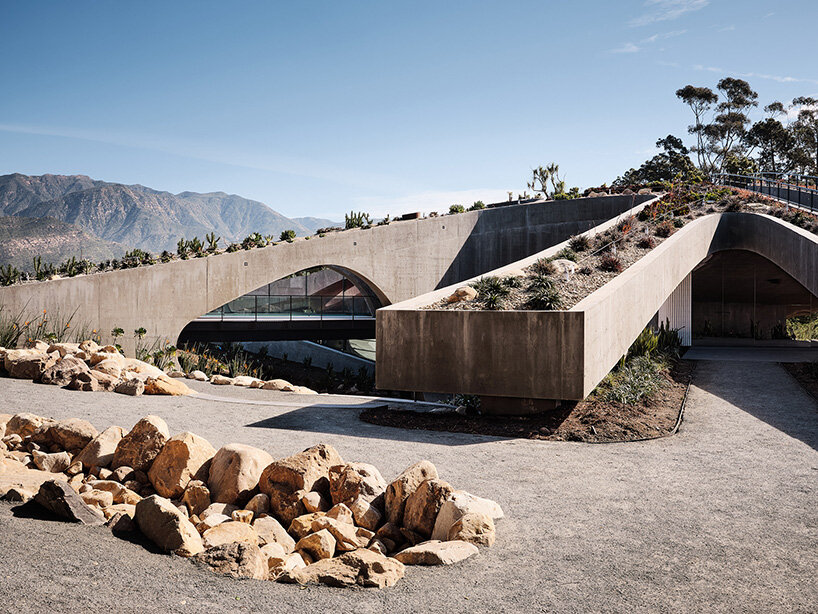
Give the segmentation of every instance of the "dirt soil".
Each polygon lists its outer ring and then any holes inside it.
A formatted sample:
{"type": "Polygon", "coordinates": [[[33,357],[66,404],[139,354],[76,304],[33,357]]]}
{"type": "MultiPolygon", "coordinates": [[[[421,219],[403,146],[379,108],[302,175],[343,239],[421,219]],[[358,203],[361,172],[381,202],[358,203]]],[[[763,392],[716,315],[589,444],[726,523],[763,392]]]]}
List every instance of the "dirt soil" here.
{"type": "Polygon", "coordinates": [[[669,372],[661,389],[649,398],[632,405],[611,402],[592,396],[580,402],[535,416],[517,417],[468,416],[452,412],[438,413],[407,411],[396,411],[381,407],[367,408],[360,413],[360,420],[374,424],[404,429],[455,432],[514,438],[536,439],[558,441],[603,442],[622,442],[662,437],[672,433],[677,423],[695,363],[679,360],[669,372]]]}

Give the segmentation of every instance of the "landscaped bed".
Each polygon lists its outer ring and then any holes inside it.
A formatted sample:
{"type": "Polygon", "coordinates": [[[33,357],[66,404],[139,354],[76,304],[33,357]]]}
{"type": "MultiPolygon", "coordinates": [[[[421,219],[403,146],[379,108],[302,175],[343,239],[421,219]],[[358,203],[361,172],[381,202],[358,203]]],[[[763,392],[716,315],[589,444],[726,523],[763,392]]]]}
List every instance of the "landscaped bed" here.
{"type": "Polygon", "coordinates": [[[787,207],[776,201],[745,190],[718,187],[711,184],[675,185],[660,200],[646,207],[637,215],[622,219],[616,226],[596,235],[573,236],[567,247],[550,258],[543,258],[525,269],[501,277],[485,276],[471,283],[469,288],[461,288],[454,294],[424,308],[439,310],[548,310],[569,309],[624,271],[690,221],[712,213],[747,211],[773,215],[813,232],[818,231],[818,218],[805,212],[787,207]]]}
{"type": "Polygon", "coordinates": [[[818,363],[814,362],[805,362],[803,363],[782,363],[782,367],[814,398],[818,401],[818,363]]]}

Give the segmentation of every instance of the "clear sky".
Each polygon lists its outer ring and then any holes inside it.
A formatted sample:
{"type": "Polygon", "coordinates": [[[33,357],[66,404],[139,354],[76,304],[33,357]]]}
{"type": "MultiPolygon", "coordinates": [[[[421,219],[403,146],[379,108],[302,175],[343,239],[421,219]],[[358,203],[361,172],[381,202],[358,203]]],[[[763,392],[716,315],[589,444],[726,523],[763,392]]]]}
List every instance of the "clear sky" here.
{"type": "Polygon", "coordinates": [[[818,4],[815,0],[750,0],[438,1],[184,2],[0,1],[3,17],[0,21],[0,172],[83,174],[110,181],[141,184],[170,191],[224,191],[260,200],[289,216],[311,215],[338,219],[351,208],[381,214],[447,208],[449,204],[504,199],[507,190],[521,192],[533,166],[558,161],[568,185],[591,186],[608,181],[652,155],[654,141],[670,133],[684,136],[690,113],[673,95],[676,89],[688,83],[713,87],[721,76],[742,76],[759,92],[761,103],[818,93],[816,31],[818,4]]]}

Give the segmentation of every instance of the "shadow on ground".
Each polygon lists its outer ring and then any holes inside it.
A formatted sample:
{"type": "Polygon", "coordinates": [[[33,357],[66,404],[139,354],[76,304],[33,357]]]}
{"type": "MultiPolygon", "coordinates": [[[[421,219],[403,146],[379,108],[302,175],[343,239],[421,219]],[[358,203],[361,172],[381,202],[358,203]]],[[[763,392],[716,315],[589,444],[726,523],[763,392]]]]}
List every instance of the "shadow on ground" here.
{"type": "MultiPolygon", "coordinates": [[[[361,409],[351,409],[347,406],[341,405],[333,406],[324,405],[302,407],[246,425],[249,427],[325,433],[350,436],[444,445],[474,445],[509,438],[467,434],[396,428],[376,425],[361,421],[359,417],[361,409]]],[[[383,404],[371,403],[371,407],[383,407],[383,404]]]]}

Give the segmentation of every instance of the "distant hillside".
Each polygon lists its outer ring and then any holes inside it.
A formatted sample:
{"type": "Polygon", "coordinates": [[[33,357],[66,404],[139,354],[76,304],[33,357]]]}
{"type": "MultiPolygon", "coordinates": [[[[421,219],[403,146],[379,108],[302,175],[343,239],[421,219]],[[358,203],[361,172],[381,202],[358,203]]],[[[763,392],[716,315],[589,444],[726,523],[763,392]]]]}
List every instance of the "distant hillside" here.
{"type": "Polygon", "coordinates": [[[31,176],[14,174],[0,177],[0,215],[12,215],[31,218],[51,217],[75,225],[105,241],[157,252],[164,250],[175,251],[178,238],[198,236],[203,239],[208,232],[214,232],[226,243],[240,240],[253,232],[278,236],[283,230],[292,229],[299,235],[313,234],[308,228],[259,202],[228,194],[184,192],[176,195],[139,185],[130,186],[94,180],[84,176],[67,176],[53,175],[31,176]]]}
{"type": "Polygon", "coordinates": [[[310,230],[313,233],[322,228],[337,227],[344,227],[344,222],[333,221],[328,219],[311,217],[296,217],[291,219],[310,230]]]}
{"type": "Polygon", "coordinates": [[[6,217],[0,217],[0,263],[11,264],[21,270],[33,271],[33,257],[40,256],[43,263],[52,263],[57,265],[72,257],[88,259],[94,262],[120,257],[126,250],[125,246],[105,241],[87,234],[77,227],[53,218],[6,217]]]}

